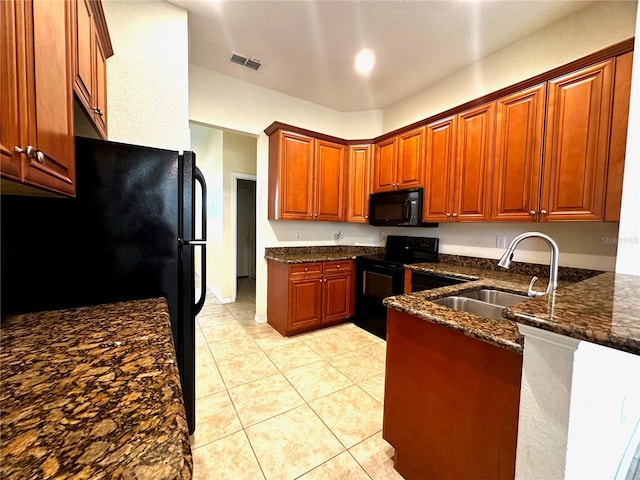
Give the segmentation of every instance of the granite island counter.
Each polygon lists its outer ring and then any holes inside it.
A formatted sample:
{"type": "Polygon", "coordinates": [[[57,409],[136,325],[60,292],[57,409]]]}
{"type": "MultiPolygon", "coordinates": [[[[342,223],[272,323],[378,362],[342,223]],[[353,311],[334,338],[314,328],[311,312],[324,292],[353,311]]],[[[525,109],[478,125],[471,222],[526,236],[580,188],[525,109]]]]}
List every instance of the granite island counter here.
{"type": "Polygon", "coordinates": [[[190,479],[192,475],[192,460],[186,420],[167,307],[165,299],[157,298],[62,310],[15,315],[3,319],[1,326],[0,376],[2,387],[0,395],[1,427],[0,470],[3,479],[48,478],[70,478],[105,479],[109,478],[166,479],[190,479]]]}

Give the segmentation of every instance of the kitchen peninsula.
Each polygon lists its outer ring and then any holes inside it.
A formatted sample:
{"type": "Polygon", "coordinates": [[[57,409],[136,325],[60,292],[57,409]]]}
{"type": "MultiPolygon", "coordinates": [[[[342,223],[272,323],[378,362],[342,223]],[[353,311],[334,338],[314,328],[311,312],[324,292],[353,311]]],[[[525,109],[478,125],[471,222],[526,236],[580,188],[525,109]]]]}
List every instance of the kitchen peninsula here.
{"type": "Polygon", "coordinates": [[[192,475],[192,458],[166,300],[158,298],[71,309],[15,315],[4,319],[1,326],[2,350],[0,357],[2,430],[0,456],[3,479],[48,478],[131,478],[155,480],[190,479],[192,475]]]}
{"type": "MultiPolygon", "coordinates": [[[[631,372],[639,372],[637,358],[630,354],[640,355],[640,305],[635,292],[640,291],[640,277],[607,272],[577,281],[561,283],[555,294],[524,301],[506,308],[503,320],[490,320],[434,304],[431,300],[467,292],[481,287],[520,293],[526,292],[527,283],[494,276],[510,274],[487,271],[487,275],[472,267],[444,267],[448,274],[474,274],[476,280],[459,285],[388,298],[387,379],[385,394],[384,436],[396,449],[395,468],[409,479],[429,473],[432,478],[440,478],[435,472],[455,472],[464,476],[472,470],[477,478],[561,478],[570,470],[575,473],[576,457],[586,464],[585,450],[576,454],[570,448],[582,448],[571,428],[594,422],[581,410],[595,395],[585,398],[579,375],[585,370],[585,356],[577,352],[580,340],[589,341],[586,345],[604,350],[603,357],[622,350],[631,372]],[[437,423],[440,418],[447,418],[447,422],[437,423]]],[[[443,265],[411,265],[411,269],[443,272],[443,265]]],[[[589,388],[598,390],[596,372],[587,372],[589,388]]],[[[617,372],[622,383],[635,381],[617,372]]]]}

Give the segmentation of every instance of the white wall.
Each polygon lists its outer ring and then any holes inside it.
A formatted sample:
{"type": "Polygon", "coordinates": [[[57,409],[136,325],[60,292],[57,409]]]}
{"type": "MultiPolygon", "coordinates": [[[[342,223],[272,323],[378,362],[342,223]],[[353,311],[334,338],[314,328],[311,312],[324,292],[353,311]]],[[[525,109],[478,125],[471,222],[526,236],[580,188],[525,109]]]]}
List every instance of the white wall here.
{"type": "MultiPolygon", "coordinates": [[[[223,219],[224,215],[223,204],[223,131],[192,124],[190,128],[191,132],[191,148],[196,154],[196,163],[204,175],[207,185],[207,248],[206,256],[207,284],[216,295],[220,295],[223,279],[218,273],[224,266],[224,256],[222,252],[223,238],[221,234],[223,230],[223,219]]],[[[196,249],[196,271],[200,275],[200,249],[196,249]]]]}
{"type": "MultiPolygon", "coordinates": [[[[615,272],[640,275],[640,213],[640,190],[637,185],[640,178],[640,139],[638,135],[640,131],[640,54],[635,53],[634,57],[630,108],[628,129],[627,150],[624,175],[621,219],[618,240],[618,254],[615,272]]],[[[637,14],[636,29],[636,39],[640,38],[640,9],[637,14]]]]}
{"type": "MultiPolygon", "coordinates": [[[[222,270],[218,273],[222,276],[220,290],[216,295],[223,301],[235,301],[236,291],[236,254],[231,254],[237,250],[236,241],[236,218],[235,220],[237,198],[235,192],[235,179],[234,174],[240,174],[256,176],[257,141],[256,137],[228,131],[224,131],[223,136],[223,224],[221,253],[223,257],[222,270]]],[[[265,252],[261,250],[260,257],[265,252]]]]}
{"type": "MultiPolygon", "coordinates": [[[[189,70],[190,106],[190,119],[201,124],[253,134],[257,136],[256,187],[256,207],[257,213],[256,236],[256,314],[264,320],[266,313],[266,263],[263,257],[265,247],[279,245],[282,237],[295,239],[295,231],[301,227],[294,222],[271,222],[267,221],[268,195],[268,138],[262,131],[273,122],[278,121],[345,138],[367,138],[380,134],[381,112],[377,111],[345,114],[265,88],[250,84],[191,64],[189,70]]],[[[317,244],[326,239],[331,239],[335,227],[344,224],[323,223],[312,226],[296,244],[317,244]]],[[[367,225],[353,225],[347,230],[353,237],[345,235],[344,242],[354,238],[362,239],[364,243],[370,243],[375,230],[367,225]]]]}
{"type": "Polygon", "coordinates": [[[162,1],[139,1],[103,0],[105,15],[115,54],[107,60],[108,132],[108,140],[176,150],[189,149],[188,39],[187,14],[184,10],[162,1]]]}
{"type": "Polygon", "coordinates": [[[599,2],[539,31],[464,69],[437,82],[418,94],[409,97],[385,109],[383,113],[383,130],[388,131],[398,128],[516,83],[634,36],[637,2],[606,2],[599,2]]]}

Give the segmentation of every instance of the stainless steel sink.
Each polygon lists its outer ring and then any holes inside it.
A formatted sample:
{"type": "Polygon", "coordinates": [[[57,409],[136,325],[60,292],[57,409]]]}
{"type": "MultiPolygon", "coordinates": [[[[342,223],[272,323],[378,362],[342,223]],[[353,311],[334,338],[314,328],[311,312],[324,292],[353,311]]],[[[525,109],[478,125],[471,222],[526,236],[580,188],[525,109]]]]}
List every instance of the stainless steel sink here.
{"type": "Polygon", "coordinates": [[[510,293],[491,289],[481,289],[458,294],[455,296],[479,300],[484,302],[503,307],[507,307],[527,299],[527,296],[510,293]]]}
{"type": "Polygon", "coordinates": [[[521,301],[528,299],[527,296],[521,295],[490,289],[478,289],[443,298],[432,300],[435,303],[450,308],[454,310],[463,311],[486,318],[499,320],[503,319],[502,312],[505,308],[521,301]]]}
{"type": "Polygon", "coordinates": [[[452,296],[433,300],[432,302],[452,309],[454,310],[463,311],[486,318],[499,320],[503,319],[502,312],[505,307],[496,305],[471,298],[459,296],[452,296]]]}

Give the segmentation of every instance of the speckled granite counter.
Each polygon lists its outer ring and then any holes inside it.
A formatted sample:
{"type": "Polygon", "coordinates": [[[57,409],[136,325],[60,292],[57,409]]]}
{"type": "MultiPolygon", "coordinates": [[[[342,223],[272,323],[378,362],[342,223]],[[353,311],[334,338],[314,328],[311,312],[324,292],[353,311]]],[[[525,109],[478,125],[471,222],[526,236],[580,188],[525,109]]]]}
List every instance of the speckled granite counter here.
{"type": "Polygon", "coordinates": [[[616,274],[608,272],[557,290],[554,295],[535,298],[505,309],[504,315],[512,320],[563,335],[635,354],[640,355],[640,276],[616,274]]]}
{"type": "Polygon", "coordinates": [[[265,258],[271,260],[286,263],[302,263],[345,260],[353,259],[358,255],[371,255],[384,253],[384,247],[358,246],[309,246],[305,247],[271,247],[265,248],[265,258]]]}
{"type": "MultiPolygon", "coordinates": [[[[515,323],[507,319],[501,320],[486,319],[470,313],[454,310],[428,301],[481,288],[489,288],[526,295],[529,283],[533,274],[544,275],[548,267],[528,264],[522,264],[513,269],[505,270],[491,268],[497,261],[465,257],[440,255],[446,262],[413,264],[404,266],[411,270],[449,275],[469,280],[465,283],[416,293],[386,298],[384,302],[387,306],[413,315],[509,350],[522,353],[523,339],[515,323]]],[[[563,278],[570,279],[558,281],[560,286],[569,285],[579,279],[599,272],[575,269],[563,269],[563,278]]],[[[535,287],[538,291],[546,288],[547,278],[541,276],[535,287]]]]}
{"type": "Polygon", "coordinates": [[[115,478],[157,479],[187,479],[192,477],[192,459],[167,307],[164,299],[159,298],[48,312],[40,312],[7,317],[1,324],[0,376],[1,380],[0,405],[1,419],[0,468],[2,479],[52,478],[105,479],[115,478]]]}
{"type": "MultiPolygon", "coordinates": [[[[406,265],[411,270],[445,274],[471,280],[462,284],[421,292],[387,298],[384,303],[388,306],[513,351],[522,351],[522,339],[515,322],[536,327],[563,335],[640,355],[640,276],[624,275],[577,269],[561,269],[558,289],[553,297],[546,296],[525,300],[504,310],[505,320],[490,320],[435,304],[428,300],[440,298],[486,287],[514,293],[526,294],[531,275],[537,273],[534,266],[523,267],[528,274],[513,273],[511,269],[502,271],[473,266],[440,262],[406,265]]],[[[547,278],[541,278],[534,288],[542,291],[546,286],[547,278]]]]}

